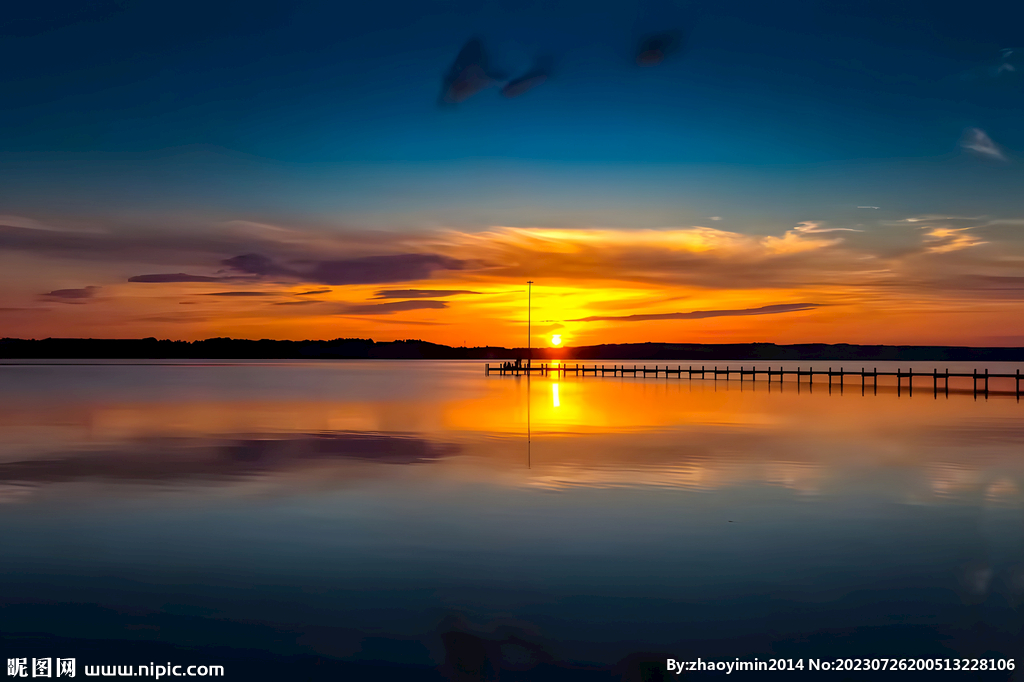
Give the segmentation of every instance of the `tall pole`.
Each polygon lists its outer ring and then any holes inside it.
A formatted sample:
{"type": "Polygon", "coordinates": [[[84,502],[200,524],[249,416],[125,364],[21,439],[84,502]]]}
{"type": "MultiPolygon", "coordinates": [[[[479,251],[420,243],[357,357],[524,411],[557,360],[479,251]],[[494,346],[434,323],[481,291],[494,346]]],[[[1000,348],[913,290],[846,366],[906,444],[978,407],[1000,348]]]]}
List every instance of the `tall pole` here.
{"type": "Polygon", "coordinates": [[[532,281],[528,281],[528,361],[527,366],[531,366],[532,356],[532,338],[531,334],[532,314],[532,281]]]}

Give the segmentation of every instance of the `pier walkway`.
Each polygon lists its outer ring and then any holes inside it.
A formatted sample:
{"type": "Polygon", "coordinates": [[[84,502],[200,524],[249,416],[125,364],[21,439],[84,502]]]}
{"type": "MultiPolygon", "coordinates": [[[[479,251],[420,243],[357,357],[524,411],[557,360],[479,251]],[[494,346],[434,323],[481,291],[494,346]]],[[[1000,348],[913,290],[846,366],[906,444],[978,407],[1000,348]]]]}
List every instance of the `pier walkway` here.
{"type": "Polygon", "coordinates": [[[862,391],[870,384],[877,393],[878,377],[895,377],[898,395],[906,387],[912,396],[914,379],[926,382],[930,379],[935,396],[941,391],[948,395],[950,378],[972,378],[974,394],[989,395],[989,379],[1009,379],[1014,381],[1014,390],[999,392],[1015,394],[1019,402],[1021,391],[1021,376],[1019,368],[1014,374],[983,371],[961,372],[939,371],[936,367],[932,373],[916,372],[912,369],[880,372],[876,369],[846,370],[842,367],[815,370],[811,367],[784,368],[730,367],[685,366],[637,365],[587,365],[562,363],[514,366],[511,362],[492,366],[488,362],[485,366],[485,375],[515,376],[532,375],[580,376],[649,377],[714,379],[723,378],[727,381],[738,376],[740,382],[765,378],[770,385],[775,380],[781,384],[786,376],[793,377],[799,386],[804,376],[812,387],[815,377],[827,377],[830,389],[836,379],[840,388],[844,388],[845,378],[859,378],[862,391]]]}

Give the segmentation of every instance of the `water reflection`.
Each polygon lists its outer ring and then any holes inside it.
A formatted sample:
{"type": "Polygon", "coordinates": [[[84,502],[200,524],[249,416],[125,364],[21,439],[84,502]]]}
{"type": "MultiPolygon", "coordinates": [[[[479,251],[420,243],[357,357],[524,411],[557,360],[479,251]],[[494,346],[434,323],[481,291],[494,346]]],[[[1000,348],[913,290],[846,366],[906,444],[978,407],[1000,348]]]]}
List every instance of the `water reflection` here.
{"type": "Polygon", "coordinates": [[[753,383],[565,376],[484,377],[478,363],[329,363],[272,366],[134,367],[18,368],[0,381],[0,531],[4,555],[0,630],[76,641],[149,642],[326,657],[349,664],[372,661],[455,679],[491,679],[499,675],[635,674],[661,657],[881,655],[1009,655],[1019,643],[1024,587],[1024,429],[1016,400],[898,395],[895,385],[875,395],[753,383]]]}
{"type": "Polygon", "coordinates": [[[327,382],[321,377],[304,392],[284,383],[279,373],[297,370],[297,383],[314,378],[301,368],[236,366],[236,382],[194,375],[188,388],[155,396],[139,372],[164,372],[167,368],[110,367],[64,391],[26,397],[11,383],[0,389],[0,475],[6,502],[27,500],[26,486],[74,480],[172,481],[176,479],[269,477],[276,472],[343,467],[337,458],[426,463],[449,457],[444,473],[497,485],[564,489],[568,487],[664,487],[708,490],[755,483],[783,486],[803,495],[854,488],[938,503],[983,496],[1015,501],[1024,487],[1019,447],[1024,439],[1017,402],[1004,399],[981,401],[903,399],[891,392],[862,399],[859,391],[846,394],[767,390],[767,383],[583,377],[480,377],[479,367],[450,362],[448,375],[434,363],[425,372],[443,375],[434,393],[419,399],[408,395],[359,397],[361,385],[394,384],[393,376],[408,372],[409,364],[382,364],[375,369],[331,366],[327,382]],[[517,434],[526,434],[526,472],[515,455],[517,434]],[[530,391],[533,382],[542,384],[541,394],[530,391]],[[243,396],[236,391],[237,382],[248,387],[243,396]],[[91,393],[81,393],[93,380],[91,393]]]}

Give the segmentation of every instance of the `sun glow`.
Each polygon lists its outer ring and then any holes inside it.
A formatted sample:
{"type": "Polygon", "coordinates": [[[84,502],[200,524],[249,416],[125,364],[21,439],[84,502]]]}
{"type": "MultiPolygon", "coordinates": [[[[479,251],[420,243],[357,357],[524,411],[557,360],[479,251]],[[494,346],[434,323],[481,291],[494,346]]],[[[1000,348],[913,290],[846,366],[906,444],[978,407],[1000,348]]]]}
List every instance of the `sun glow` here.
{"type": "Polygon", "coordinates": [[[558,346],[562,344],[562,339],[560,334],[554,334],[551,338],[551,344],[554,346],[558,346]]]}

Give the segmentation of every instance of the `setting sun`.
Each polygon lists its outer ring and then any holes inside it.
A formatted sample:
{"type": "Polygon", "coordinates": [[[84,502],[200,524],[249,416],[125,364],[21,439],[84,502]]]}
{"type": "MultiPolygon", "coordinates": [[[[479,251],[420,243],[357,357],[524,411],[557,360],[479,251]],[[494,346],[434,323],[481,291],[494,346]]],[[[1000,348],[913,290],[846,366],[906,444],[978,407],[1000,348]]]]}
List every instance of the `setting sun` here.
{"type": "Polygon", "coordinates": [[[553,346],[557,346],[561,345],[562,341],[561,336],[560,334],[554,334],[551,338],[551,343],[553,346]]]}

